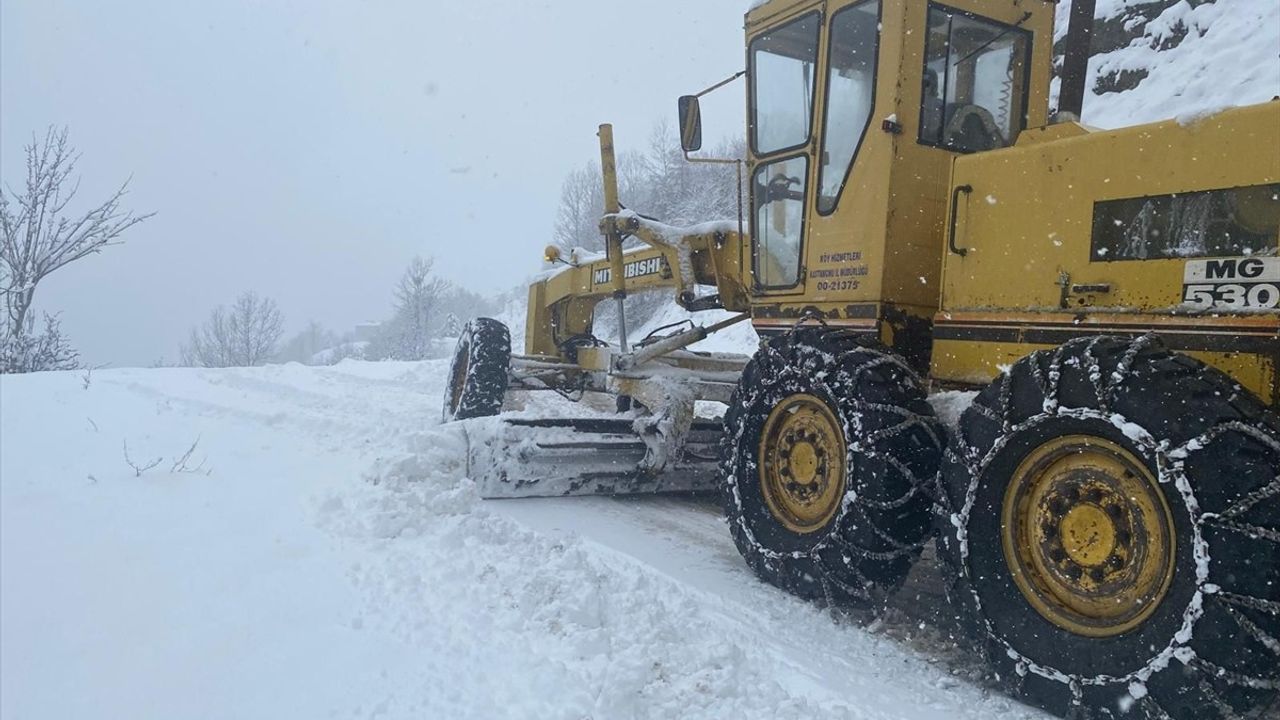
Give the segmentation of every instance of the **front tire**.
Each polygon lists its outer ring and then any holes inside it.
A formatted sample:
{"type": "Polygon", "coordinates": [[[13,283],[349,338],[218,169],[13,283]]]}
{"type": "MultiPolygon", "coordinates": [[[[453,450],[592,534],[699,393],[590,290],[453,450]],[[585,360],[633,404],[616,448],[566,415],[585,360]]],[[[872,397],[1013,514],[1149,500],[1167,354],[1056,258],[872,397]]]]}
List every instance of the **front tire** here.
{"type": "Polygon", "coordinates": [[[1222,373],[1184,355],[1167,351],[1153,335],[1134,340],[1106,337],[1083,339],[1026,357],[978,395],[946,453],[941,553],[954,572],[954,596],[999,678],[1027,700],[1053,712],[1101,717],[1201,719],[1247,717],[1275,700],[1280,681],[1280,423],[1273,412],[1222,373]]]}
{"type": "Polygon", "coordinates": [[[447,377],[442,418],[444,422],[496,415],[500,412],[508,386],[511,349],[509,329],[502,323],[491,318],[475,318],[465,325],[457,343],[447,377]]]}
{"type": "Polygon", "coordinates": [[[944,435],[913,372],[901,360],[865,336],[806,327],[767,342],[746,367],[726,414],[721,464],[723,499],[733,539],[749,566],[764,580],[804,598],[823,598],[829,602],[874,605],[902,583],[930,533],[932,501],[926,492],[940,461],[944,435]]]}

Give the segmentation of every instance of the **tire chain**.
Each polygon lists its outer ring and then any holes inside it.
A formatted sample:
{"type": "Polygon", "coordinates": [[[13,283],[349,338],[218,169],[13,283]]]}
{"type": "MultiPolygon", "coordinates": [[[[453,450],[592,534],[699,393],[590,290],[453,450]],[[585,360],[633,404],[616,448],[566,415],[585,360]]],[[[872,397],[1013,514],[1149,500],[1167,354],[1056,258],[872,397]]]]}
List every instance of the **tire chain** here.
{"type": "Polygon", "coordinates": [[[501,322],[488,318],[475,318],[466,324],[460,338],[448,371],[448,380],[452,383],[457,364],[465,349],[468,365],[467,375],[463,380],[464,386],[456,408],[450,407],[450,388],[446,387],[445,420],[462,419],[494,415],[500,411],[507,388],[511,349],[509,329],[501,322]]]}
{"type": "MultiPolygon", "coordinates": [[[[1036,418],[1066,414],[1070,409],[1060,408],[1057,392],[1065,352],[1083,343],[1088,375],[1103,413],[1110,415],[1111,401],[1131,372],[1139,353],[1159,342],[1156,336],[1149,333],[1130,341],[1108,383],[1103,381],[1102,360],[1093,352],[1106,336],[1072,341],[1052,350],[1037,351],[1027,357],[1034,382],[1045,393],[1044,414],[1030,418],[1015,427],[1012,423],[1012,370],[1001,374],[997,410],[975,403],[969,407],[975,416],[1000,424],[1001,433],[985,456],[969,443],[962,426],[953,435],[944,452],[944,461],[962,464],[971,479],[966,490],[964,507],[957,513],[940,469],[935,483],[939,514],[959,531],[968,525],[967,513],[973,508],[982,468],[1001,449],[1010,432],[1026,427],[1036,418]],[[1040,367],[1038,360],[1049,354],[1050,360],[1047,375],[1040,367]]],[[[1000,645],[1016,661],[1020,677],[1026,671],[1069,685],[1073,697],[1072,714],[1084,713],[1082,685],[1110,685],[1145,678],[1161,670],[1152,667],[1171,658],[1159,654],[1143,668],[1121,678],[1102,675],[1086,679],[1041,666],[1015,650],[992,630],[991,621],[982,613],[982,603],[968,574],[967,543],[958,531],[960,576],[948,574],[948,596],[959,600],[961,576],[970,583],[966,589],[979,616],[976,620],[986,639],[1000,645]]],[[[1171,449],[1149,439],[1150,450],[1156,450],[1161,484],[1175,480],[1165,475],[1177,473],[1178,484],[1190,508],[1198,508],[1185,477],[1181,476],[1183,460],[1225,432],[1244,432],[1280,454],[1280,439],[1258,426],[1234,420],[1220,423],[1190,441],[1171,449]]],[[[1199,588],[1184,617],[1192,626],[1203,612],[1196,606],[1203,596],[1224,604],[1239,627],[1280,658],[1280,644],[1231,605],[1280,616],[1280,602],[1214,589],[1206,593],[1207,577],[1199,578],[1199,588]]],[[[1226,670],[1196,656],[1188,645],[1172,640],[1165,653],[1231,684],[1280,691],[1280,678],[1254,677],[1226,670]]],[[[1280,495],[1280,474],[1274,481],[1248,494],[1220,513],[1194,513],[1195,537],[1203,544],[1207,562],[1207,543],[1200,538],[1203,525],[1225,526],[1260,502],[1280,495]]],[[[1226,720],[1243,718],[1201,677],[1201,690],[1226,720]]],[[[1155,718],[1171,718],[1152,694],[1145,694],[1138,703],[1155,718]]],[[[1278,529],[1246,526],[1261,531],[1255,538],[1277,542],[1278,529]]],[[[1233,383],[1232,402],[1241,390],[1233,383]]],[[[980,643],[984,657],[987,653],[986,643],[980,643]]]]}
{"type": "MultiPolygon", "coordinates": [[[[849,488],[833,526],[839,529],[849,511],[857,512],[862,525],[893,549],[886,551],[877,551],[856,544],[837,530],[806,551],[781,552],[770,550],[757,540],[745,521],[741,497],[735,484],[732,497],[737,506],[738,530],[768,566],[789,560],[806,559],[818,568],[826,568],[829,549],[838,550],[842,567],[859,585],[854,587],[829,571],[820,576],[824,599],[828,606],[838,605],[835,589],[846,597],[871,603],[883,602],[884,598],[873,595],[874,583],[858,569],[863,560],[887,562],[918,553],[931,538],[927,530],[919,540],[902,542],[879,526],[867,513],[865,505],[875,510],[889,510],[904,506],[923,491],[930,496],[932,479],[921,479],[896,457],[877,448],[878,444],[916,428],[922,428],[940,452],[945,445],[945,434],[934,418],[914,413],[905,408],[854,399],[846,404],[857,412],[853,417],[845,418],[845,407],[839,409],[846,436],[855,440],[849,443],[847,461],[852,461],[857,454],[887,462],[907,479],[909,490],[892,500],[878,501],[859,496],[858,488],[849,488]],[[902,422],[868,434],[861,433],[862,416],[868,409],[900,415],[902,422]]],[[[831,382],[815,373],[823,390],[832,398],[842,397],[831,385],[856,385],[862,375],[883,367],[890,367],[902,374],[899,383],[920,387],[920,378],[904,361],[880,348],[856,345],[833,356],[797,337],[804,330],[794,329],[780,340],[761,345],[762,366],[782,367],[784,380],[788,370],[793,371],[774,343],[783,342],[799,349],[801,365],[817,363],[836,369],[831,382]],[[864,358],[850,369],[842,367],[845,363],[864,358]]],[[[737,402],[738,407],[751,407],[772,391],[776,381],[751,390],[737,402]]],[[[726,478],[732,471],[732,459],[727,452],[720,468],[726,478]]],[[[833,341],[860,338],[835,331],[825,333],[833,341]]],[[[726,445],[741,443],[741,427],[737,438],[725,438],[726,445]]]]}

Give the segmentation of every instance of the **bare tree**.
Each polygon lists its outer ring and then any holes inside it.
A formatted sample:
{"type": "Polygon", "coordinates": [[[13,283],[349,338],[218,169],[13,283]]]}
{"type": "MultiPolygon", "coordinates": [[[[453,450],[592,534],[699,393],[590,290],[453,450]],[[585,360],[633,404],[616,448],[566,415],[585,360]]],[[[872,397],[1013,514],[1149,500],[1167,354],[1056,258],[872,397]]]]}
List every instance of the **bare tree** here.
{"type": "MultiPolygon", "coordinates": [[[[79,156],[68,143],[68,130],[50,127],[41,143],[35,138],[25,147],[27,176],[23,191],[0,190],[0,299],[4,307],[0,340],[5,345],[3,365],[5,372],[50,369],[46,367],[22,367],[16,360],[41,357],[30,352],[30,346],[43,343],[62,347],[62,356],[71,351],[60,336],[42,341],[33,338],[34,321],[30,314],[36,291],[42,280],[62,267],[117,243],[123,232],[153,215],[136,216],[120,208],[120,202],[126,193],[127,181],[103,202],[80,214],[68,214],[68,208],[77,195],[79,181],[71,179],[79,156]]],[[[56,330],[56,319],[46,318],[46,328],[56,330]]]]}
{"type": "MultiPolygon", "coordinates": [[[[737,168],[731,164],[697,164],[688,162],[680,149],[678,135],[669,123],[659,122],[650,134],[648,151],[641,153],[622,153],[618,159],[618,178],[620,198],[624,206],[674,225],[694,224],[712,220],[727,220],[737,217],[739,196],[737,168]]],[[[598,162],[593,160],[570,172],[562,184],[561,199],[552,235],[557,244],[566,249],[578,247],[600,252],[604,247],[598,224],[604,211],[601,171],[598,162]]],[[[745,157],[745,141],[729,139],[707,154],[718,157],[733,158],[745,157]]]]}
{"type": "Polygon", "coordinates": [[[193,456],[197,448],[201,437],[197,437],[183,455],[173,458],[170,474],[202,474],[207,476],[212,474],[212,468],[207,466],[207,456],[203,457],[197,464],[192,465],[193,456]]]}
{"type": "Polygon", "coordinates": [[[366,350],[365,357],[371,360],[420,360],[431,356],[431,343],[438,333],[435,320],[444,300],[452,291],[451,283],[432,274],[434,262],[432,258],[414,257],[395,288],[395,313],[391,321],[385,324],[366,350]]]}
{"type": "Polygon", "coordinates": [[[181,349],[182,365],[204,367],[246,367],[264,364],[275,355],[277,344],[283,333],[283,319],[274,300],[259,297],[255,292],[247,292],[240,295],[230,308],[220,306],[214,309],[202,325],[192,329],[187,343],[181,349]]]}
{"type": "MultiPolygon", "coordinates": [[[[553,230],[553,237],[556,243],[567,250],[577,247],[595,251],[604,251],[604,241],[599,228],[599,223],[604,211],[603,182],[599,161],[593,160],[568,174],[562,184],[560,205],[553,230]]],[[[642,173],[647,160],[637,153],[623,152],[618,156],[617,165],[620,199],[625,206],[646,207],[649,190],[642,173]]]]}
{"type": "Polygon", "coordinates": [[[123,450],[125,462],[135,471],[135,477],[140,477],[146,472],[160,465],[164,457],[158,457],[150,461],[145,461],[141,462],[133,460],[130,455],[127,440],[123,440],[123,450]]]}
{"type": "Polygon", "coordinates": [[[577,247],[594,250],[603,250],[603,241],[598,225],[604,205],[599,163],[591,162],[569,173],[562,184],[561,199],[553,234],[557,243],[568,250],[577,247]]]}

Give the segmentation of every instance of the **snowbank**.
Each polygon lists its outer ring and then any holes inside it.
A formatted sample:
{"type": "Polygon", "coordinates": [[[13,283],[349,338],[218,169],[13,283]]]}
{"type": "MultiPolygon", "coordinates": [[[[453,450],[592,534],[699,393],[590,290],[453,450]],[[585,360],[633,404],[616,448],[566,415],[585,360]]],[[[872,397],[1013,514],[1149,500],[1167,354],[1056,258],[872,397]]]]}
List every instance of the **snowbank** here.
{"type": "Polygon", "coordinates": [[[959,679],[963,672],[757,582],[740,560],[718,513],[678,503],[650,506],[597,499],[492,503],[479,501],[464,471],[462,430],[436,424],[446,362],[372,364],[347,360],[329,369],[286,365],[255,369],[98,371],[87,386],[79,372],[0,377],[0,639],[0,716],[17,718],[438,717],[463,718],[922,718],[1039,717],[1010,700],[991,696],[959,679]],[[205,459],[209,474],[175,472],[174,459],[199,438],[193,464],[205,459]],[[163,461],[140,475],[123,460],[124,441],[135,464],[163,461]]]}

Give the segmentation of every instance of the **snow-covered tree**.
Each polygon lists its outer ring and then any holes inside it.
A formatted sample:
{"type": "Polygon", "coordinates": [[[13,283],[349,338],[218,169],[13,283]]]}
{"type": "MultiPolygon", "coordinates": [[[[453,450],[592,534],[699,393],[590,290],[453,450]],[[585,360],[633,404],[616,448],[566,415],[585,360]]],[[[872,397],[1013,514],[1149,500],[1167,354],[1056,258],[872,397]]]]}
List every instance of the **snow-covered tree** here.
{"type": "Polygon", "coordinates": [[[366,359],[365,355],[366,343],[351,341],[342,341],[335,346],[322,352],[315,356],[318,361],[316,364],[327,365],[335,365],[346,359],[362,360],[366,359]]]}
{"type": "Polygon", "coordinates": [[[252,291],[240,295],[232,306],[215,308],[202,325],[192,329],[187,344],[181,348],[182,365],[203,367],[245,367],[263,365],[276,354],[276,347],[283,332],[283,320],[276,303],[268,298],[262,298],[252,291]]]}
{"type": "Polygon", "coordinates": [[[0,322],[0,372],[25,372],[75,367],[76,355],[60,332],[57,318],[46,315],[43,335],[36,334],[32,308],[38,286],[47,276],[69,264],[119,242],[123,232],[151,216],[136,216],[120,208],[127,182],[104,201],[83,212],[71,213],[69,207],[77,195],[79,183],[72,178],[79,156],[68,142],[68,130],[49,128],[42,142],[34,138],[25,148],[27,178],[20,192],[0,188],[0,305],[4,306],[0,322]]]}
{"type": "MultiPolygon", "coordinates": [[[[599,229],[599,222],[604,210],[603,185],[602,174],[598,160],[591,160],[578,169],[571,171],[562,184],[561,200],[552,234],[554,242],[567,250],[577,247],[595,251],[604,251],[604,241],[599,229]]],[[[620,199],[624,206],[645,206],[643,199],[649,194],[642,171],[646,161],[643,155],[625,151],[617,156],[617,167],[620,199]]]]}
{"type": "MultiPolygon", "coordinates": [[[[679,225],[736,218],[738,213],[737,169],[731,164],[712,164],[690,163],[682,153],[677,135],[668,123],[658,123],[651,134],[647,152],[622,153],[618,159],[620,201],[627,207],[670,224],[679,225]]],[[[601,170],[598,162],[594,160],[569,173],[562,186],[561,201],[553,231],[554,241],[563,248],[581,247],[590,250],[603,251],[604,247],[598,224],[604,211],[601,170]]],[[[708,155],[726,158],[745,158],[745,141],[724,141],[708,155]]]]}
{"type": "Polygon", "coordinates": [[[451,333],[446,326],[450,315],[454,316],[459,329],[468,320],[476,317],[489,316],[500,312],[501,308],[493,299],[452,284],[449,289],[441,296],[438,303],[436,316],[441,318],[441,326],[436,335],[447,337],[456,337],[457,333],[451,333]]]}
{"type": "MultiPolygon", "coordinates": [[[[710,221],[737,219],[740,201],[746,202],[745,188],[739,195],[737,168],[732,164],[691,163],[684,157],[677,134],[668,123],[658,123],[652,132],[646,152],[624,154],[618,158],[620,199],[624,206],[669,224],[689,225],[710,221]]],[[[563,184],[561,202],[553,234],[556,243],[565,248],[580,247],[597,251],[604,249],[598,223],[604,211],[601,173],[597,162],[593,161],[570,173],[563,184]]],[[[633,327],[643,324],[657,312],[670,304],[671,291],[656,290],[630,294],[626,301],[629,324],[633,327]]],[[[705,155],[721,158],[746,158],[745,140],[723,141],[705,155]]],[[[602,303],[597,309],[597,327],[616,327],[616,313],[613,303],[602,303]]]]}
{"type": "Polygon", "coordinates": [[[450,291],[451,283],[433,274],[434,259],[419,256],[413,259],[402,276],[395,290],[395,312],[392,320],[384,325],[382,331],[366,350],[366,358],[371,359],[420,360],[431,357],[432,341],[437,336],[436,315],[441,299],[450,291]]]}
{"type": "Polygon", "coordinates": [[[461,333],[461,323],[455,313],[449,312],[446,316],[440,331],[441,336],[447,338],[457,338],[461,333]]]}
{"type": "Polygon", "coordinates": [[[335,347],[341,342],[338,336],[313,319],[304,329],[292,337],[283,344],[277,357],[279,361],[286,362],[293,361],[310,364],[315,356],[322,351],[335,347]]]}
{"type": "MultiPolygon", "coordinates": [[[[655,127],[651,135],[649,151],[643,156],[640,179],[641,195],[635,200],[638,210],[673,225],[690,225],[708,221],[731,220],[738,216],[739,195],[737,190],[738,170],[733,164],[690,163],[683,155],[676,132],[669,124],[662,122],[655,127]]],[[[746,157],[745,141],[723,141],[705,155],[712,157],[731,159],[746,157]]]]}
{"type": "Polygon", "coordinates": [[[75,369],[79,367],[78,354],[62,334],[58,317],[45,313],[43,333],[34,332],[34,317],[28,315],[24,332],[6,337],[0,343],[0,373],[19,373],[75,369]]]}

